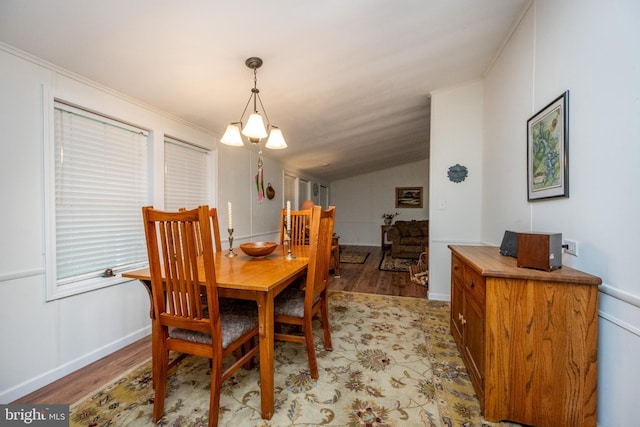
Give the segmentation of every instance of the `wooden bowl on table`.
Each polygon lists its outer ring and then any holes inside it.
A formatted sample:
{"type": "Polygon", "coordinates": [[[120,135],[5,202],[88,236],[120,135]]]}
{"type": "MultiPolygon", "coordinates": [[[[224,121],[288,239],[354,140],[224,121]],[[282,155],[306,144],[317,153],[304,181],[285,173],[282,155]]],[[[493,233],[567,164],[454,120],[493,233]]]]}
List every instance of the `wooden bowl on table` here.
{"type": "Polygon", "coordinates": [[[274,242],[251,242],[239,244],[241,249],[245,254],[254,257],[259,257],[266,256],[272,253],[276,248],[278,244],[274,242]]]}

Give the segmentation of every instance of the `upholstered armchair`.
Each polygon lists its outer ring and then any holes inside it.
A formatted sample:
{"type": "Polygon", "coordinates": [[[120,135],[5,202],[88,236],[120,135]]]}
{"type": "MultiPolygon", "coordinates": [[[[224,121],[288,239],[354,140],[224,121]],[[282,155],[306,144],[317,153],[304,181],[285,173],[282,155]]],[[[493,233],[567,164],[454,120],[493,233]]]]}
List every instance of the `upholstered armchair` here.
{"type": "Polygon", "coordinates": [[[418,259],[421,253],[425,251],[429,244],[429,220],[417,220],[403,221],[399,220],[387,229],[387,238],[391,241],[392,245],[391,254],[393,258],[413,258],[418,259]]]}

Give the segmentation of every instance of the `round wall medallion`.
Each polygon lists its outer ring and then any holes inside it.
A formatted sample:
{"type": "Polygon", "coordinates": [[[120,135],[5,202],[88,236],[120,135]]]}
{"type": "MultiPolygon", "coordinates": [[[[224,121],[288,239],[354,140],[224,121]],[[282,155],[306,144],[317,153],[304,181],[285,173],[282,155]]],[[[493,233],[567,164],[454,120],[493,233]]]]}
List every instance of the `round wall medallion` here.
{"type": "Polygon", "coordinates": [[[266,195],[269,200],[273,199],[275,195],[275,191],[269,182],[266,191],[266,195]]]}
{"type": "Polygon", "coordinates": [[[448,168],[448,176],[450,181],[457,183],[464,181],[468,175],[468,170],[466,167],[459,164],[457,164],[448,168]]]}
{"type": "Polygon", "coordinates": [[[318,193],[318,187],[317,183],[314,183],[313,186],[313,194],[315,197],[318,193]]]}

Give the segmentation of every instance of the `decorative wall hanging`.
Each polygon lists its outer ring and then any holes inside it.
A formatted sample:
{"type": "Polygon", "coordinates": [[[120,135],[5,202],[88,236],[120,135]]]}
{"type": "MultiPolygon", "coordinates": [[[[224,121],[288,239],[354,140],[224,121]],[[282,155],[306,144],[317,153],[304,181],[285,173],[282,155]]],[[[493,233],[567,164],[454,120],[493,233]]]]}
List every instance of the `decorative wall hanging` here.
{"type": "Polygon", "coordinates": [[[468,175],[468,168],[459,164],[457,164],[448,168],[448,177],[451,182],[459,183],[464,181],[468,175]]]}
{"type": "Polygon", "coordinates": [[[568,111],[569,91],[566,91],[527,121],[527,177],[528,201],[560,197],[569,197],[568,146],[569,134],[568,111]]]}
{"type": "Polygon", "coordinates": [[[423,187],[396,187],[395,194],[396,192],[396,197],[395,208],[423,208],[423,187]]]}
{"type": "Polygon", "coordinates": [[[267,184],[266,195],[269,200],[273,199],[275,196],[275,191],[272,186],[270,182],[267,184]]]}
{"type": "Polygon", "coordinates": [[[265,194],[264,183],[264,178],[263,163],[262,158],[260,158],[258,164],[258,172],[255,177],[256,187],[257,185],[258,198],[258,202],[261,203],[263,199],[265,194]]]}

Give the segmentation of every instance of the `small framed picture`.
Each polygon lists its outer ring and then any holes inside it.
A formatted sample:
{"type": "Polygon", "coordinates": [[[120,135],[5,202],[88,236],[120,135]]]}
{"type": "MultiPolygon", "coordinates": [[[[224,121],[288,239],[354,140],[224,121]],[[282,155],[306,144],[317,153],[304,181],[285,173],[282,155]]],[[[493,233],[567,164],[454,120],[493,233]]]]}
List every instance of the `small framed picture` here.
{"type": "Polygon", "coordinates": [[[569,181],[568,152],[569,132],[568,113],[569,91],[566,91],[527,121],[527,177],[528,197],[529,201],[561,197],[569,197],[569,181]]]}
{"type": "Polygon", "coordinates": [[[396,191],[395,208],[423,208],[423,187],[396,187],[395,193],[396,191]]]}

